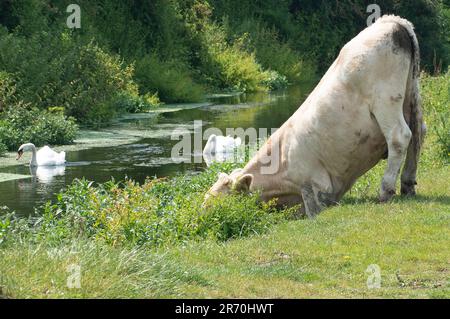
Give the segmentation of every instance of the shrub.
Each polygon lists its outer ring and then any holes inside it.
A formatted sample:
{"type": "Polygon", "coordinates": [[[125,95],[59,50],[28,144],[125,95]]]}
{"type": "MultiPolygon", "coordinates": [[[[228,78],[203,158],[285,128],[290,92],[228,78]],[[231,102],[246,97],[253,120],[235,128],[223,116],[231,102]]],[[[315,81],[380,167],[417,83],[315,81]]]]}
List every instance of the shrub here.
{"type": "Polygon", "coordinates": [[[4,110],[9,103],[13,101],[16,90],[15,86],[11,77],[9,74],[3,71],[0,71],[0,113],[4,110]]]}
{"type": "Polygon", "coordinates": [[[248,33],[248,38],[245,44],[245,49],[249,52],[254,52],[259,63],[266,69],[273,70],[285,77],[291,83],[296,83],[309,80],[315,77],[316,70],[312,63],[306,60],[300,53],[293,50],[291,45],[280,38],[279,33],[276,29],[267,27],[262,21],[254,19],[247,19],[237,26],[233,32],[240,34],[248,33]]]}
{"type": "Polygon", "coordinates": [[[267,76],[267,77],[263,82],[263,84],[269,88],[271,90],[275,90],[279,89],[286,88],[289,84],[287,79],[286,76],[282,75],[275,71],[270,70],[266,72],[267,76]]]}
{"type": "Polygon", "coordinates": [[[210,86],[225,89],[231,89],[244,92],[263,91],[268,89],[264,84],[268,76],[257,62],[254,54],[246,52],[243,45],[248,35],[245,34],[235,40],[229,45],[226,39],[225,27],[215,24],[211,24],[205,28],[204,39],[208,48],[207,55],[203,57],[203,73],[205,74],[210,86]]]}
{"type": "Polygon", "coordinates": [[[267,89],[263,84],[267,80],[266,75],[257,63],[253,54],[245,54],[235,46],[213,52],[213,59],[218,65],[220,69],[218,76],[219,87],[226,88],[231,88],[238,91],[247,92],[262,91],[267,89]]]}
{"type": "Polygon", "coordinates": [[[19,104],[9,108],[0,116],[0,142],[5,145],[11,151],[16,150],[22,143],[32,142],[37,146],[41,146],[45,144],[67,144],[72,143],[76,136],[78,129],[74,118],[67,117],[62,114],[49,111],[42,111],[36,108],[28,109],[24,104],[19,104]]]}
{"type": "Polygon", "coordinates": [[[152,92],[156,92],[161,100],[168,103],[175,102],[196,102],[203,99],[204,93],[203,89],[199,84],[195,83],[189,71],[181,62],[167,61],[162,61],[154,54],[149,54],[140,59],[136,64],[135,78],[139,86],[140,93],[144,95],[152,92]]]}
{"type": "Polygon", "coordinates": [[[124,93],[117,98],[116,102],[116,109],[125,112],[134,113],[145,112],[150,110],[160,105],[161,103],[159,99],[157,94],[150,94],[148,93],[143,96],[134,96],[124,93]]]}
{"type": "Polygon", "coordinates": [[[7,153],[7,149],[6,145],[1,142],[0,143],[0,156],[2,156],[6,151],[7,153]]]}
{"type": "Polygon", "coordinates": [[[57,196],[56,202],[43,206],[37,221],[28,233],[33,232],[36,239],[51,243],[58,243],[82,237],[95,239],[113,245],[143,245],[158,246],[164,244],[178,243],[186,240],[208,238],[221,241],[267,231],[274,224],[290,216],[292,210],[280,211],[275,210],[273,203],[260,203],[256,193],[251,196],[233,195],[226,198],[219,198],[207,209],[201,207],[204,193],[215,179],[219,168],[231,168],[233,164],[225,164],[219,167],[215,166],[196,176],[182,176],[169,180],[149,180],[141,186],[131,180],[121,183],[109,182],[96,186],[85,180],[75,180],[71,186],[57,196]]]}
{"type": "Polygon", "coordinates": [[[107,53],[94,44],[90,43],[82,48],[77,57],[69,63],[65,73],[69,75],[70,80],[66,82],[61,100],[66,102],[65,105],[67,114],[73,116],[84,123],[91,124],[101,124],[108,121],[114,116],[117,111],[114,107],[116,101],[122,93],[136,98],[138,94],[138,88],[133,79],[134,67],[125,65],[118,56],[114,56],[107,53]]]}
{"type": "Polygon", "coordinates": [[[15,33],[8,33],[0,29],[0,68],[8,72],[15,81],[16,89],[15,98],[42,109],[57,105],[64,106],[67,115],[74,117],[82,123],[91,124],[97,124],[107,122],[115,115],[114,102],[122,92],[137,97],[138,93],[137,85],[133,81],[134,66],[125,64],[118,56],[110,54],[92,41],[86,44],[75,35],[67,31],[57,31],[36,33],[27,38],[15,33]]]}
{"type": "Polygon", "coordinates": [[[449,107],[450,95],[450,68],[446,74],[434,77],[427,75],[423,72],[421,82],[421,92],[425,117],[426,120],[429,120],[428,125],[428,135],[434,135],[441,151],[442,157],[448,161],[450,156],[450,111],[449,107]]]}

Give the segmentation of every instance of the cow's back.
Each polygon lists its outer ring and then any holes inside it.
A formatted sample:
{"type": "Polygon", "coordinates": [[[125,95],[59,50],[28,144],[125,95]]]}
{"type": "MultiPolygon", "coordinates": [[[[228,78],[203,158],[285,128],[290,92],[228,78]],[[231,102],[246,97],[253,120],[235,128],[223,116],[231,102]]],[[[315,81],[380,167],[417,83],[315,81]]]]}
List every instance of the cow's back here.
{"type": "Polygon", "coordinates": [[[296,145],[302,145],[296,150],[291,150],[290,155],[293,160],[309,161],[312,168],[305,173],[298,173],[298,179],[304,179],[319,166],[323,166],[341,194],[348,190],[356,179],[375,165],[387,152],[386,141],[372,112],[377,103],[393,103],[397,99],[403,99],[411,66],[411,42],[407,33],[401,26],[395,23],[377,23],[363,31],[343,47],[338,57],[302,106],[281,129],[285,130],[290,129],[296,145]]]}

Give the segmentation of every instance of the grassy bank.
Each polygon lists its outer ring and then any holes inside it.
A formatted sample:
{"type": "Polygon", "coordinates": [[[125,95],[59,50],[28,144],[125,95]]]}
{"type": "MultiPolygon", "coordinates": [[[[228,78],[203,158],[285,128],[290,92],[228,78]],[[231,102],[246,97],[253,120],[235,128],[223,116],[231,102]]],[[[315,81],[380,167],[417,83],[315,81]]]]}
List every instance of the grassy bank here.
{"type": "Polygon", "coordinates": [[[272,227],[270,232],[225,242],[214,240],[189,241],[153,249],[123,245],[113,245],[98,240],[76,239],[55,246],[44,240],[32,244],[27,240],[17,241],[0,249],[1,288],[3,294],[10,297],[59,297],[239,297],[354,297],[423,298],[450,297],[448,236],[450,199],[447,192],[450,175],[448,167],[423,172],[420,177],[420,195],[414,199],[395,199],[392,204],[380,205],[376,203],[374,191],[366,198],[349,196],[341,206],[327,210],[315,220],[284,221],[272,227]],[[381,267],[381,289],[368,289],[366,283],[369,274],[365,271],[371,263],[381,267]],[[81,265],[81,289],[68,289],[66,285],[69,274],[68,265],[81,265]]]}
{"type": "Polygon", "coordinates": [[[0,295],[8,297],[307,297],[377,297],[450,298],[449,266],[450,256],[449,246],[450,206],[448,152],[447,137],[449,73],[438,77],[423,76],[422,94],[428,133],[420,163],[418,196],[413,198],[395,197],[392,203],[382,205],[377,203],[377,193],[385,163],[381,163],[360,179],[338,206],[326,210],[313,220],[303,219],[295,220],[291,210],[277,211],[269,204],[260,205],[254,196],[245,197],[237,195],[218,201],[209,209],[201,209],[203,194],[215,179],[219,171],[229,171],[237,166],[229,164],[217,165],[196,176],[181,176],[168,180],[150,180],[141,186],[130,181],[117,184],[112,182],[96,187],[86,181],[78,181],[58,196],[57,201],[38,210],[38,215],[30,219],[21,219],[4,210],[0,222],[0,295]],[[370,274],[365,270],[375,263],[381,270],[381,289],[368,289],[366,282],[370,274]],[[71,265],[81,266],[81,289],[68,289],[67,281],[71,274],[71,265]]]}

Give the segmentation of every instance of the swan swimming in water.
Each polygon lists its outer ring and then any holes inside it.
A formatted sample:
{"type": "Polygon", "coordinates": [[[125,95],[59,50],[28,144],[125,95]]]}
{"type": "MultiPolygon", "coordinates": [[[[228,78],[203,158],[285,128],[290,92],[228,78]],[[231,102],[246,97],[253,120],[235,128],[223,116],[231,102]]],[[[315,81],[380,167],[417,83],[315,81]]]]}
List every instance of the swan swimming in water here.
{"type": "Polygon", "coordinates": [[[213,154],[211,155],[217,154],[234,152],[234,149],[241,145],[241,140],[239,137],[235,138],[228,136],[217,136],[214,134],[210,135],[203,151],[203,154],[213,154]]]}
{"type": "Polygon", "coordinates": [[[35,145],[31,143],[27,143],[20,146],[17,156],[16,160],[19,160],[25,151],[32,151],[32,158],[29,165],[33,167],[38,166],[57,166],[65,164],[65,152],[63,151],[59,153],[56,152],[49,147],[45,146],[38,151],[36,151],[35,145]]]}

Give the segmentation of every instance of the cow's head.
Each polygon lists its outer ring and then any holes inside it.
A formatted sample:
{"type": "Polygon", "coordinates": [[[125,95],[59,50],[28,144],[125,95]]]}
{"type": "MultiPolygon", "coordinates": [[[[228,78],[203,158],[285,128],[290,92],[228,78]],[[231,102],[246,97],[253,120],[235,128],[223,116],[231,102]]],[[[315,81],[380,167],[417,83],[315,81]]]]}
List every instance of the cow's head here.
{"type": "Polygon", "coordinates": [[[211,187],[205,195],[205,197],[203,205],[204,207],[208,205],[208,202],[211,197],[215,197],[223,195],[227,195],[233,192],[239,192],[244,193],[248,192],[253,179],[253,175],[249,174],[244,174],[241,169],[233,171],[230,175],[224,173],[220,173],[218,179],[215,184],[211,187]]]}

